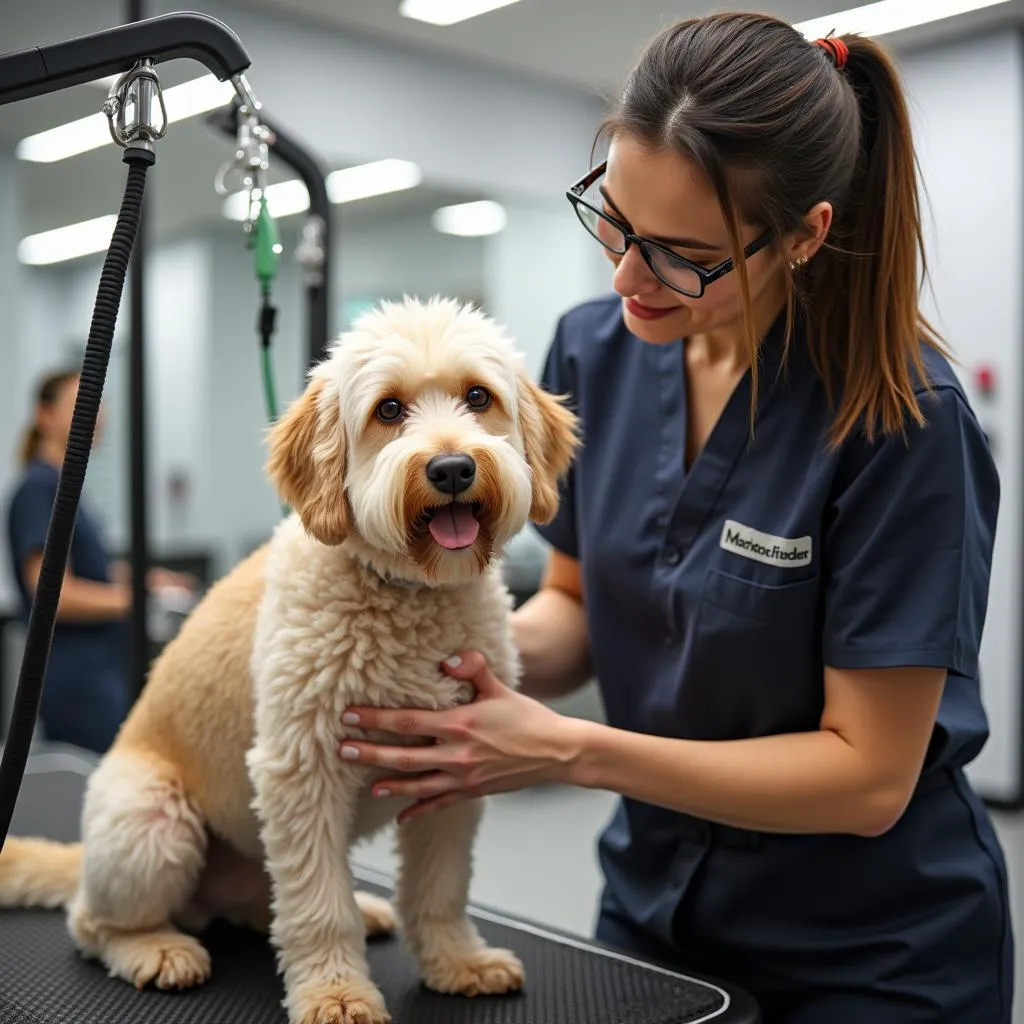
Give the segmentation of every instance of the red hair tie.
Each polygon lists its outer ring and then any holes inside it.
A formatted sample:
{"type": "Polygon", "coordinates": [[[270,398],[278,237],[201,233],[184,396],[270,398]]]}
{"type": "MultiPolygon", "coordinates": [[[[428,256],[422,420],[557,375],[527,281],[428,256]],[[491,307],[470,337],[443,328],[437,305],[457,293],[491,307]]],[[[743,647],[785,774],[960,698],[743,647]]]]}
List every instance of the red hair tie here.
{"type": "Polygon", "coordinates": [[[826,50],[831,56],[837,70],[841,70],[847,64],[849,57],[849,49],[846,43],[840,38],[831,36],[816,40],[815,44],[826,50]]]}

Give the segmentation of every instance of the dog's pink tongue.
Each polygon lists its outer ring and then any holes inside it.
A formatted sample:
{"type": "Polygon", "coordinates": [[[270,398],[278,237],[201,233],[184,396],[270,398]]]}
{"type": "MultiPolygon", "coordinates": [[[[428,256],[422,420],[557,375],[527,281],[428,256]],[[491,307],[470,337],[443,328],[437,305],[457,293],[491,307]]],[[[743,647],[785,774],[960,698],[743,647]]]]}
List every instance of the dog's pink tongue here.
{"type": "Polygon", "coordinates": [[[475,541],[479,531],[479,523],[474,516],[470,505],[466,504],[452,503],[452,504],[436,509],[429,525],[429,529],[436,542],[444,548],[453,550],[467,547],[475,541]]]}

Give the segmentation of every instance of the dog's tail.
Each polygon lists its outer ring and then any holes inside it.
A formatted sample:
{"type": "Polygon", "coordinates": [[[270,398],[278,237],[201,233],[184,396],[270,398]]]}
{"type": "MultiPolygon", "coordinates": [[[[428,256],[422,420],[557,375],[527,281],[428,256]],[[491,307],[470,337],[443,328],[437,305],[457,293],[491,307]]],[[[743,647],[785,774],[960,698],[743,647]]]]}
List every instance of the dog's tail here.
{"type": "Polygon", "coordinates": [[[0,907],[61,907],[70,901],[77,887],[82,857],[82,843],[64,844],[45,839],[10,837],[6,841],[0,855],[0,907]]]}

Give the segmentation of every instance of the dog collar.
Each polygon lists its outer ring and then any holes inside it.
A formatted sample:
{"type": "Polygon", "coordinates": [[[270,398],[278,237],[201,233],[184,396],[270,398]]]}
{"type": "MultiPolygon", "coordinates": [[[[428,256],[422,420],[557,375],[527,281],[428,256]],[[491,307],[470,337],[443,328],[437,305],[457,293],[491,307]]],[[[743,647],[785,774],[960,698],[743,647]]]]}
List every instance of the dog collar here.
{"type": "Polygon", "coordinates": [[[382,571],[367,561],[357,555],[353,555],[353,560],[362,568],[376,577],[386,585],[401,589],[416,590],[427,586],[424,582],[396,576],[387,571],[382,571]]]}
{"type": "Polygon", "coordinates": [[[421,588],[427,585],[420,581],[405,579],[401,577],[394,576],[389,573],[381,573],[371,567],[371,571],[375,573],[381,581],[387,585],[399,588],[412,590],[421,588]]]}

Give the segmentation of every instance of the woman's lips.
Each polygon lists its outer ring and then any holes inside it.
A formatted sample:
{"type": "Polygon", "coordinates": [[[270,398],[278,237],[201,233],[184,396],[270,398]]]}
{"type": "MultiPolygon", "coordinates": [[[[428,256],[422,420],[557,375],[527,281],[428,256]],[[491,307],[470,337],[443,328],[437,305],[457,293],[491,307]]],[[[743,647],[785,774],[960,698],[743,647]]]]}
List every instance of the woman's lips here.
{"type": "Polygon", "coordinates": [[[677,311],[678,307],[653,307],[647,306],[632,298],[625,299],[625,305],[630,313],[640,319],[647,320],[657,320],[665,317],[677,311]]]}

